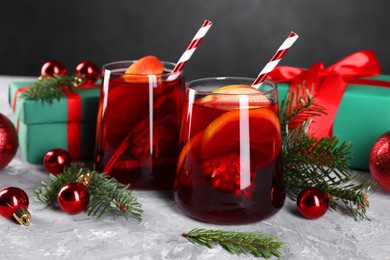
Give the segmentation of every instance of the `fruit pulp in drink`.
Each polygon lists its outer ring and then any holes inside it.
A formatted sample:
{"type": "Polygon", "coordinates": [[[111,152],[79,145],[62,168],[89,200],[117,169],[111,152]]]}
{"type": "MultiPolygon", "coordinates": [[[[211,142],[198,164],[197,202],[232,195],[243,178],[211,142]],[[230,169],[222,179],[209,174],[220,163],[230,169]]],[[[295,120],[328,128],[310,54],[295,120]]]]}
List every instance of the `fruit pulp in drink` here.
{"type": "Polygon", "coordinates": [[[147,76],[142,77],[120,74],[115,76],[111,75],[106,88],[102,87],[99,105],[96,136],[95,162],[99,171],[104,171],[124,184],[130,184],[133,189],[161,189],[172,188],[178,153],[180,119],[181,115],[181,93],[184,80],[182,76],[171,79],[163,79],[157,75],[151,78],[147,76]]]}
{"type": "Polygon", "coordinates": [[[182,149],[179,157],[174,189],[176,202],[183,211],[192,218],[207,222],[221,224],[232,224],[247,223],[267,218],[273,215],[284,205],[285,193],[281,164],[281,141],[280,124],[277,114],[278,109],[276,102],[268,102],[266,106],[229,107],[219,102],[202,102],[198,100],[185,109],[181,132],[182,149]]]}

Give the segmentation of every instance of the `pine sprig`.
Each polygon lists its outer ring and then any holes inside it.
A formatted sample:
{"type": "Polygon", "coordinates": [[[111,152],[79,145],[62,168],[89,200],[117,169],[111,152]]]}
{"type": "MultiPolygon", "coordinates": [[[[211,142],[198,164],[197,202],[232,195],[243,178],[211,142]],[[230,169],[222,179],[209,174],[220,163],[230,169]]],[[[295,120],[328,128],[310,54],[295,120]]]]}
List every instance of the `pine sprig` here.
{"type": "Polygon", "coordinates": [[[285,135],[288,131],[287,127],[293,129],[299,127],[306,121],[311,117],[320,116],[326,114],[326,110],[322,107],[316,104],[314,99],[309,90],[309,87],[305,81],[303,87],[298,86],[295,92],[290,92],[286,100],[281,101],[281,108],[280,119],[283,132],[285,138],[285,135]]]}
{"type": "Polygon", "coordinates": [[[143,210],[141,209],[141,205],[133,195],[129,191],[129,185],[125,185],[117,182],[114,178],[107,178],[107,175],[103,174],[91,174],[91,181],[88,188],[92,195],[90,201],[85,210],[89,215],[96,216],[99,218],[111,210],[114,214],[114,220],[117,215],[121,215],[127,219],[130,216],[138,220],[138,221],[142,221],[142,216],[143,210]]]}
{"type": "Polygon", "coordinates": [[[318,139],[309,134],[308,130],[310,126],[310,117],[317,116],[325,113],[325,109],[315,104],[315,100],[305,87],[304,89],[297,88],[297,94],[292,94],[286,101],[281,103],[281,123],[284,130],[283,143],[283,168],[288,196],[295,200],[300,192],[307,187],[315,186],[321,189],[329,195],[330,199],[330,207],[334,209],[344,208],[349,212],[357,219],[362,219],[367,218],[366,213],[366,209],[369,205],[367,198],[367,193],[373,184],[370,180],[357,184],[359,181],[358,175],[353,173],[349,166],[350,154],[352,146],[348,141],[340,142],[337,136],[318,139]],[[299,124],[292,127],[288,124],[292,123],[302,120],[299,124]],[[302,94],[304,90],[306,94],[302,94]]]}
{"type": "Polygon", "coordinates": [[[55,175],[50,174],[50,181],[46,182],[42,181],[41,183],[42,185],[35,190],[34,199],[45,203],[49,206],[57,204],[57,196],[60,190],[65,184],[69,183],[74,182],[83,174],[88,172],[88,170],[79,167],[75,164],[70,165],[72,166],[65,167],[63,173],[55,175]]]}
{"type": "Polygon", "coordinates": [[[284,242],[273,236],[252,232],[243,232],[229,231],[215,230],[197,229],[193,229],[189,232],[181,235],[193,243],[196,244],[204,245],[210,248],[214,248],[213,243],[220,245],[231,254],[236,254],[249,253],[257,257],[269,258],[273,256],[280,258],[281,254],[279,250],[284,246],[284,242]]]}
{"type": "Polygon", "coordinates": [[[48,206],[57,204],[57,196],[61,188],[68,183],[74,182],[81,176],[89,173],[91,177],[88,185],[88,189],[90,194],[90,201],[85,210],[87,214],[99,218],[107,213],[112,212],[114,215],[114,220],[117,215],[121,215],[127,219],[131,216],[141,222],[142,218],[142,206],[132,194],[126,185],[120,183],[106,174],[80,167],[75,163],[70,166],[65,168],[63,172],[57,175],[50,175],[50,183],[42,182],[42,186],[38,187],[35,192],[34,199],[46,203],[48,206]]]}
{"type": "Polygon", "coordinates": [[[38,99],[42,101],[51,103],[55,100],[59,100],[63,95],[63,91],[69,91],[73,87],[82,85],[86,79],[82,76],[75,76],[61,75],[55,74],[51,77],[40,77],[37,81],[32,84],[31,88],[28,89],[20,94],[20,98],[25,98],[38,99]]]}

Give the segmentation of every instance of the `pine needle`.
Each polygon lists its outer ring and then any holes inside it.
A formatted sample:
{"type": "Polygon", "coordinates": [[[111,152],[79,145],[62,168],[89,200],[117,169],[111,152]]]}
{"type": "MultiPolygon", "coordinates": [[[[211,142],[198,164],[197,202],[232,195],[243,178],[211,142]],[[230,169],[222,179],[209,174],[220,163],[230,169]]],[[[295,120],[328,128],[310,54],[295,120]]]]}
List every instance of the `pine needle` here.
{"type": "Polygon", "coordinates": [[[87,207],[86,211],[88,215],[97,216],[98,219],[111,210],[114,214],[114,218],[119,215],[123,215],[126,219],[130,216],[138,220],[138,221],[142,221],[142,216],[143,210],[141,209],[141,205],[137,200],[131,193],[128,186],[117,182],[114,178],[109,178],[104,174],[91,174],[91,183],[87,186],[93,196],[91,196],[90,202],[87,207]]]}
{"type": "Polygon", "coordinates": [[[60,100],[63,95],[63,91],[68,91],[74,86],[78,86],[82,85],[85,81],[85,77],[81,75],[77,76],[62,75],[55,74],[51,77],[41,77],[31,85],[33,86],[20,94],[19,98],[23,99],[24,98],[38,99],[42,101],[51,103],[55,100],[60,100]]]}
{"type": "Polygon", "coordinates": [[[87,172],[80,168],[75,164],[72,164],[71,166],[64,169],[63,173],[56,175],[50,174],[50,182],[41,182],[41,186],[36,189],[34,197],[35,200],[43,202],[50,206],[57,203],[57,196],[60,190],[65,184],[70,183],[76,181],[79,176],[85,172],[87,172]]]}
{"type": "Polygon", "coordinates": [[[256,257],[263,257],[268,259],[273,256],[280,258],[281,254],[279,250],[284,246],[284,242],[273,236],[252,232],[245,232],[227,231],[217,230],[197,229],[193,229],[189,232],[181,235],[186,238],[192,243],[206,246],[210,248],[214,248],[213,244],[219,244],[227,251],[232,254],[238,254],[249,253],[256,257]]]}
{"type": "Polygon", "coordinates": [[[82,175],[90,173],[90,181],[88,185],[88,189],[90,194],[90,199],[89,203],[85,209],[85,212],[89,215],[99,218],[110,212],[114,214],[114,219],[119,215],[123,216],[126,220],[130,217],[137,219],[138,221],[142,221],[142,215],[143,213],[142,206],[132,194],[128,186],[118,182],[116,179],[110,177],[106,174],[80,167],[75,163],[70,166],[65,168],[63,172],[57,175],[50,175],[50,182],[42,182],[42,185],[36,189],[34,199],[45,203],[49,206],[57,204],[57,198],[59,191],[65,184],[74,182],[82,175]]]}
{"type": "Polygon", "coordinates": [[[321,189],[329,195],[330,199],[330,207],[334,209],[344,209],[355,217],[355,219],[368,219],[366,215],[366,209],[369,205],[367,198],[367,193],[374,184],[372,181],[367,181],[361,182],[358,175],[353,173],[349,166],[350,154],[352,147],[351,143],[346,141],[340,143],[337,136],[318,139],[308,133],[308,130],[310,126],[311,118],[325,113],[325,109],[315,104],[315,100],[311,94],[307,91],[307,85],[303,88],[297,87],[297,93],[292,93],[281,105],[281,123],[284,130],[283,137],[283,168],[287,191],[289,197],[295,200],[300,192],[305,188],[315,186],[321,189]],[[289,125],[292,121],[293,126],[289,125]]]}

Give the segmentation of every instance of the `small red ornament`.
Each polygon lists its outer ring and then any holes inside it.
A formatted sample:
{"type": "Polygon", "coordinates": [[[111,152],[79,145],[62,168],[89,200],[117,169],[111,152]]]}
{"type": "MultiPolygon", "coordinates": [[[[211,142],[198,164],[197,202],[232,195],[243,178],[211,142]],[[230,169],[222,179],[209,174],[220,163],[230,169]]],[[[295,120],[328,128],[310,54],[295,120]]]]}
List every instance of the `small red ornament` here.
{"type": "Polygon", "coordinates": [[[60,148],[56,148],[51,150],[44,156],[43,163],[45,169],[50,173],[55,175],[60,173],[63,172],[64,166],[68,166],[72,163],[72,159],[69,153],[64,149],[60,148]]]}
{"type": "Polygon", "coordinates": [[[0,191],[0,215],[6,218],[11,219],[13,218],[21,224],[27,226],[30,224],[31,214],[27,211],[29,204],[29,199],[26,193],[22,189],[15,187],[9,187],[0,191]]]}
{"type": "Polygon", "coordinates": [[[4,115],[0,113],[0,169],[1,169],[5,168],[14,157],[17,151],[18,147],[18,139],[16,131],[14,126],[10,120],[4,115]]]}
{"type": "Polygon", "coordinates": [[[370,153],[369,164],[370,171],[375,181],[384,189],[390,193],[390,132],[387,132],[378,139],[374,144],[372,148],[370,153]]]}
{"type": "Polygon", "coordinates": [[[74,182],[66,184],[62,187],[58,194],[57,200],[60,207],[64,212],[71,214],[75,214],[83,211],[89,202],[89,198],[90,198],[88,189],[87,189],[86,185],[80,182],[74,182]]]}
{"type": "Polygon", "coordinates": [[[321,190],[315,187],[310,187],[305,189],[298,195],[297,202],[297,206],[299,211],[303,216],[307,218],[312,219],[318,218],[325,214],[328,208],[328,195],[321,190]]]}
{"type": "Polygon", "coordinates": [[[98,67],[97,66],[97,65],[90,61],[82,61],[81,63],[77,65],[76,70],[76,75],[84,75],[86,79],[86,84],[93,84],[99,78],[100,72],[98,67]]]}
{"type": "Polygon", "coordinates": [[[67,71],[66,70],[63,64],[55,60],[51,60],[44,63],[41,69],[41,76],[52,77],[54,74],[65,75],[67,71]]]}

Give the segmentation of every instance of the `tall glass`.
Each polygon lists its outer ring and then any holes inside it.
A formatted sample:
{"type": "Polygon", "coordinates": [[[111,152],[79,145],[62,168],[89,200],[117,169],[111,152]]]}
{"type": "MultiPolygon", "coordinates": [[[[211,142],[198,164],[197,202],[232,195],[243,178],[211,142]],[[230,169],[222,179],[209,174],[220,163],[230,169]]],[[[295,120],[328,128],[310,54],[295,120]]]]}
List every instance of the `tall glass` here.
{"type": "Polygon", "coordinates": [[[126,69],[136,61],[122,61],[107,64],[103,68],[103,78],[97,122],[95,156],[95,160],[98,170],[103,171],[123,183],[128,184],[135,189],[159,189],[172,188],[179,149],[179,129],[182,111],[182,94],[184,86],[184,81],[182,72],[171,74],[175,64],[164,62],[165,69],[163,74],[153,75],[143,75],[125,74],[126,69]]]}
{"type": "Polygon", "coordinates": [[[193,218],[206,222],[221,224],[230,224],[247,223],[267,218],[276,213],[284,205],[285,193],[281,162],[281,132],[278,111],[278,103],[277,86],[271,82],[264,82],[259,91],[249,86],[255,79],[230,77],[228,78],[211,78],[201,79],[190,82],[186,85],[186,92],[180,137],[181,151],[178,162],[174,188],[175,200],[184,213],[193,218]]]}

